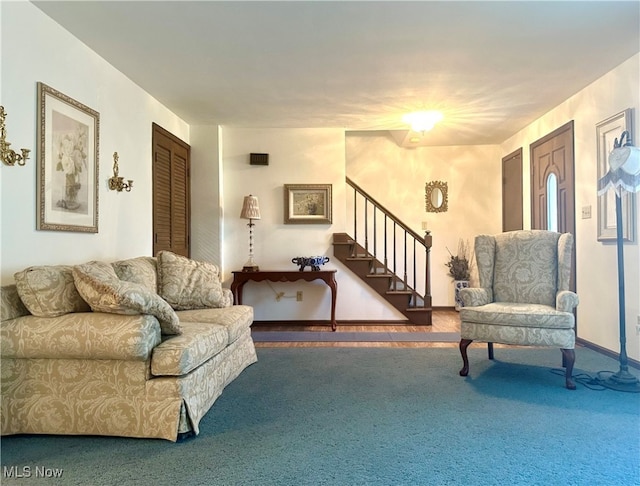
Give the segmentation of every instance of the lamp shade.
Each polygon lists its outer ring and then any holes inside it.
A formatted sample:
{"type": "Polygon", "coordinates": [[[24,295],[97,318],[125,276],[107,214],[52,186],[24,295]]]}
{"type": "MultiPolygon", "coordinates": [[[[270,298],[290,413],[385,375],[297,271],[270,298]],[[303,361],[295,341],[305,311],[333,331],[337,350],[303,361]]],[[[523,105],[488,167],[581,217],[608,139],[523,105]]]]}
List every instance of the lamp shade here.
{"type": "Polygon", "coordinates": [[[254,219],[258,220],[261,219],[260,211],[257,197],[250,195],[244,197],[243,206],[241,212],[240,218],[245,219],[254,219]]]}
{"type": "Polygon", "coordinates": [[[604,194],[611,186],[619,195],[623,189],[629,192],[634,193],[640,191],[640,148],[633,146],[629,141],[623,145],[623,141],[628,132],[624,131],[619,143],[616,138],[613,150],[609,155],[609,169],[605,175],[598,181],[598,194],[604,194]]]}

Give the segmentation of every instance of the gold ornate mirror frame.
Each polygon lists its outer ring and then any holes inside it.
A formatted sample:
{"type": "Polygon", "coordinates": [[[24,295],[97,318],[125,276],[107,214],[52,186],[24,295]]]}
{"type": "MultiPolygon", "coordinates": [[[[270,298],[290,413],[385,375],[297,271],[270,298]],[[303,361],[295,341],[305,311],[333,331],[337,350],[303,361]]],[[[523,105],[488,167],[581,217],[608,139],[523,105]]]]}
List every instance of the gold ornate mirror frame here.
{"type": "Polygon", "coordinates": [[[446,182],[440,181],[434,181],[426,183],[425,190],[426,212],[446,212],[448,209],[448,187],[446,182]]]}

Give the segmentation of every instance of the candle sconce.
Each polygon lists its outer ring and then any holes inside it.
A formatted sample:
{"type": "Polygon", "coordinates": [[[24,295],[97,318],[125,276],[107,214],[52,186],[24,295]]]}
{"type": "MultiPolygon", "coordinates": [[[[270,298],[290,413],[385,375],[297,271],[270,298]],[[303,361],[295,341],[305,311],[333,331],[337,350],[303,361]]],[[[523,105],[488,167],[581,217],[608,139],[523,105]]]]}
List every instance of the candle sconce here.
{"type": "Polygon", "coordinates": [[[10,149],[10,143],[6,141],[6,127],[5,123],[6,115],[4,107],[0,105],[0,156],[4,164],[9,166],[13,166],[17,163],[20,166],[24,166],[29,157],[30,149],[21,149],[21,155],[10,149]]]}
{"type": "Polygon", "coordinates": [[[114,175],[109,180],[109,190],[115,190],[121,192],[125,190],[130,193],[133,185],[133,180],[128,180],[125,183],[123,177],[119,176],[119,170],[118,161],[119,157],[117,152],[114,152],[113,157],[114,158],[113,171],[114,175]]]}

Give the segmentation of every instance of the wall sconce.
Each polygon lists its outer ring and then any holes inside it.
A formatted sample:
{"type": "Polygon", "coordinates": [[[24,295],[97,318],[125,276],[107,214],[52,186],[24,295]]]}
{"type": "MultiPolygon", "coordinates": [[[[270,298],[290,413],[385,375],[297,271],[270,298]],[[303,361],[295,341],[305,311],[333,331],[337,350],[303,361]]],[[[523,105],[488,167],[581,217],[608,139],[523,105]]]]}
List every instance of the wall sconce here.
{"type": "Polygon", "coordinates": [[[24,166],[29,157],[30,149],[21,149],[22,155],[16,153],[14,150],[10,149],[10,143],[6,141],[6,130],[5,123],[6,115],[4,107],[0,105],[0,156],[5,165],[14,166],[16,163],[20,166],[24,166]]]}
{"type": "Polygon", "coordinates": [[[128,180],[125,184],[124,178],[119,176],[119,170],[118,161],[119,157],[117,152],[114,152],[113,157],[114,158],[113,171],[114,175],[109,180],[109,190],[115,190],[119,192],[125,190],[130,193],[133,185],[133,180],[128,180]]]}

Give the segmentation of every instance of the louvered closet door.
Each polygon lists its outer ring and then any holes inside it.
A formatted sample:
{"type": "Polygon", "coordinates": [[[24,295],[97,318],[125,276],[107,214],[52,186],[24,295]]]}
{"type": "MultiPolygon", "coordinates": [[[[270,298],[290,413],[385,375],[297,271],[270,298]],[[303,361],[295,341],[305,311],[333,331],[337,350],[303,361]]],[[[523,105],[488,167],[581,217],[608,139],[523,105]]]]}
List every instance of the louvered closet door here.
{"type": "Polygon", "coordinates": [[[154,234],[153,255],[162,250],[169,250],[179,255],[190,256],[190,182],[189,177],[190,155],[190,146],[157,125],[153,123],[153,226],[154,234]]]}

